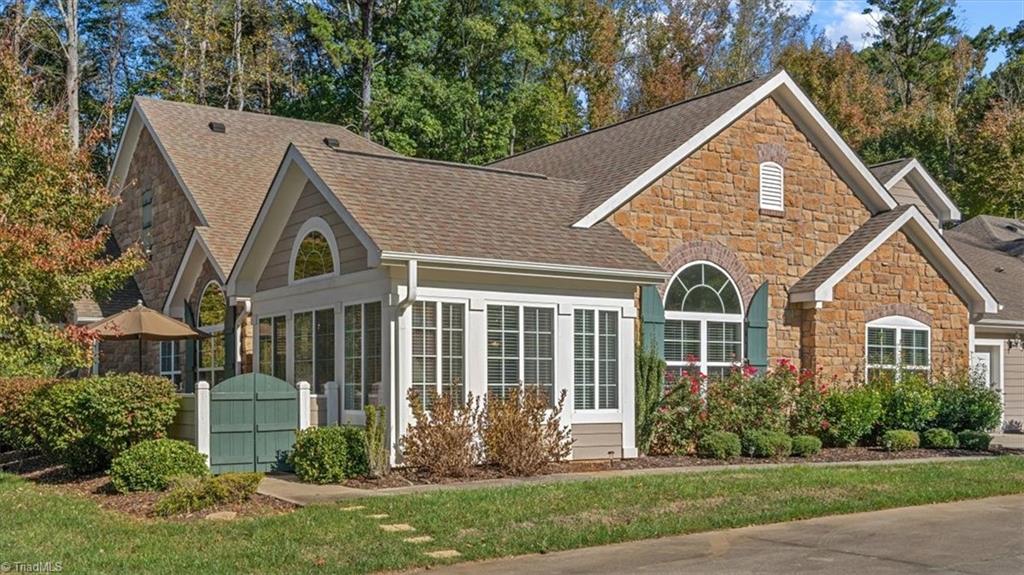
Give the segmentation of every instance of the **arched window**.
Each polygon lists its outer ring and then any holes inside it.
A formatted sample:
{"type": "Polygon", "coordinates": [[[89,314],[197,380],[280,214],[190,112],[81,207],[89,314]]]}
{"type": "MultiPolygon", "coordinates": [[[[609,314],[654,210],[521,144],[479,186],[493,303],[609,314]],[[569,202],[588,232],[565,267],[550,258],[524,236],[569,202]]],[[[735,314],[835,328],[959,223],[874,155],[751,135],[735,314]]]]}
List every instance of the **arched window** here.
{"type": "Polygon", "coordinates": [[[930,369],[930,327],[920,321],[904,316],[889,316],[868,322],[866,336],[866,374],[868,381],[882,380],[891,381],[897,379],[906,372],[918,372],[926,375],[930,369]]]}
{"type": "Polygon", "coordinates": [[[298,241],[293,247],[291,259],[290,279],[294,282],[333,274],[338,272],[336,264],[338,255],[333,233],[326,221],[318,217],[314,217],[307,221],[302,227],[297,235],[298,241]]]}
{"type": "Polygon", "coordinates": [[[220,286],[215,282],[210,282],[205,288],[199,302],[198,325],[200,330],[212,336],[200,341],[199,346],[198,371],[200,380],[205,380],[212,386],[224,378],[225,354],[223,334],[226,311],[226,299],[220,286]]]}
{"type": "Polygon", "coordinates": [[[724,376],[741,363],[743,356],[743,311],[738,289],[730,277],[720,268],[708,262],[697,262],[688,265],[679,271],[672,280],[665,298],[665,351],[667,363],[676,372],[698,368],[703,373],[713,378],[724,376]]]}

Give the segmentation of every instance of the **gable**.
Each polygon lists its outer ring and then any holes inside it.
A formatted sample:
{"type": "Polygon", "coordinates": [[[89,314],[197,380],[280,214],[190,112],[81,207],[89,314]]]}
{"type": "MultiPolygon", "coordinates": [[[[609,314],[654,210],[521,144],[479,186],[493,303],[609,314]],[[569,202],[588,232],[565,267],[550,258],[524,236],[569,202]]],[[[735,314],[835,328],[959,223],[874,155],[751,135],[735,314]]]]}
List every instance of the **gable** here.
{"type": "Polygon", "coordinates": [[[333,233],[338,250],[339,259],[338,264],[341,275],[367,269],[367,250],[311,181],[307,182],[302,191],[286,223],[257,284],[257,291],[263,291],[288,285],[291,259],[294,243],[301,228],[310,218],[319,217],[326,221],[333,233]]]}
{"type": "Polygon", "coordinates": [[[888,188],[893,196],[900,205],[913,205],[918,207],[922,212],[929,222],[938,227],[940,223],[938,215],[932,209],[905,179],[900,179],[888,188]]]}

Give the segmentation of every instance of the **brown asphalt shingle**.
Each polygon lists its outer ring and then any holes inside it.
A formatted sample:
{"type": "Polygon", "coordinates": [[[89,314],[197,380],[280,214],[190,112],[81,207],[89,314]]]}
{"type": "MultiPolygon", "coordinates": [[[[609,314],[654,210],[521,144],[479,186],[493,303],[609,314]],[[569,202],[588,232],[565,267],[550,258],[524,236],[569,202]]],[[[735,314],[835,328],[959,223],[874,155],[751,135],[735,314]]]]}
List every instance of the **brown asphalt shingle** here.
{"type": "Polygon", "coordinates": [[[1024,254],[1018,255],[1014,252],[1024,241],[1024,221],[989,216],[978,216],[944,233],[951,246],[990,291],[1003,308],[996,314],[985,314],[986,319],[1011,320],[1024,322],[1024,254]],[[1020,232],[1007,229],[1008,224],[1020,232]],[[1018,236],[1014,242],[1014,235],[1018,236]]]}
{"type": "Polygon", "coordinates": [[[382,251],[437,255],[651,272],[662,272],[660,267],[607,222],[588,229],[572,229],[573,214],[585,186],[576,182],[495,169],[385,155],[333,150],[323,146],[296,145],[297,149],[382,251]]]}
{"type": "Polygon", "coordinates": [[[337,125],[139,97],[136,103],[154,130],[160,143],[209,224],[203,235],[215,259],[225,274],[230,274],[232,268],[290,142],[322,145],[325,137],[336,138],[342,148],[385,154],[394,153],[337,125]],[[209,126],[211,121],[225,124],[226,133],[214,133],[209,126]]]}
{"type": "Polygon", "coordinates": [[[807,293],[812,292],[820,286],[841,268],[891,224],[907,211],[915,207],[910,205],[903,205],[886,212],[873,216],[830,253],[795,284],[791,288],[790,293],[807,293]]]}
{"type": "Polygon", "coordinates": [[[587,214],[725,113],[744,98],[776,75],[770,74],[714,92],[687,100],[626,120],[512,156],[492,163],[492,167],[544,174],[553,177],[587,182],[587,189],[580,197],[575,213],[577,220],[587,214]]]}

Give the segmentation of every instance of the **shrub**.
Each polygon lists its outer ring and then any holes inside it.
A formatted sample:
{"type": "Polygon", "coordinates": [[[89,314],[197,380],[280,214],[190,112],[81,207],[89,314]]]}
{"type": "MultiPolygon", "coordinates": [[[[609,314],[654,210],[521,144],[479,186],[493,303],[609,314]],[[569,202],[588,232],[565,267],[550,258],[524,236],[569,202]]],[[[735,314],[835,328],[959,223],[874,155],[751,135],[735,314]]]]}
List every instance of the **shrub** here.
{"type": "Polygon", "coordinates": [[[739,456],[742,448],[739,436],[732,432],[718,431],[714,431],[703,436],[697,443],[697,452],[700,457],[724,460],[734,457],[739,456]]]}
{"type": "Polygon", "coordinates": [[[106,469],[112,459],[131,446],[146,440],[164,437],[173,419],[178,406],[173,384],[166,378],[129,374],[59,381],[34,393],[29,406],[33,414],[33,432],[41,447],[75,473],[84,473],[106,469]]]}
{"type": "Polygon", "coordinates": [[[940,428],[932,428],[925,431],[921,436],[922,445],[927,448],[938,449],[953,449],[957,447],[959,443],[956,435],[951,430],[940,428]]]}
{"type": "Polygon", "coordinates": [[[368,473],[368,461],[364,429],[351,426],[325,426],[308,428],[297,433],[295,443],[289,457],[289,463],[301,481],[320,484],[341,482],[346,479],[368,473]]]}
{"type": "Polygon", "coordinates": [[[386,407],[369,405],[364,408],[365,418],[365,446],[368,462],[368,473],[374,477],[381,477],[387,474],[389,470],[389,455],[386,443],[386,407]]]}
{"type": "Polygon", "coordinates": [[[991,441],[991,437],[987,432],[972,430],[964,430],[957,434],[958,441],[960,448],[975,451],[984,451],[988,449],[991,441]]]}
{"type": "Polygon", "coordinates": [[[899,378],[892,380],[879,380],[869,385],[878,391],[882,407],[882,413],[878,423],[882,430],[904,429],[914,431],[923,431],[934,420],[937,412],[933,391],[924,376],[913,372],[904,372],[899,378]]]}
{"type": "Polygon", "coordinates": [[[884,432],[881,442],[882,446],[888,451],[895,452],[918,448],[920,445],[920,438],[917,432],[903,429],[895,429],[884,432]]]}
{"type": "Polygon", "coordinates": [[[636,443],[641,453],[649,453],[659,423],[658,412],[662,402],[662,398],[666,364],[653,349],[643,347],[643,336],[638,338],[635,354],[635,379],[636,383],[635,400],[635,413],[636,443]]]}
{"type": "Polygon", "coordinates": [[[464,477],[480,459],[480,446],[476,440],[477,428],[480,416],[480,401],[470,394],[465,404],[458,399],[446,394],[439,395],[432,393],[428,408],[424,408],[419,395],[412,388],[407,395],[414,420],[400,441],[405,464],[424,470],[433,475],[445,477],[464,477]]]}
{"type": "Polygon", "coordinates": [[[1001,399],[998,392],[981,383],[972,381],[969,376],[961,376],[944,378],[935,383],[934,390],[937,411],[933,425],[957,432],[965,430],[986,430],[995,429],[1001,421],[1002,410],[1001,399]]]}
{"type": "Polygon", "coordinates": [[[881,417],[882,409],[880,399],[873,389],[865,387],[856,387],[844,390],[836,390],[829,394],[824,402],[822,411],[823,419],[821,426],[823,439],[831,446],[846,447],[855,444],[870,433],[877,420],[881,417]]]}
{"type": "Polygon", "coordinates": [[[766,458],[781,458],[788,457],[792,451],[792,439],[784,433],[776,431],[762,430],[756,430],[745,433],[741,442],[743,454],[751,457],[766,458]]]}
{"type": "Polygon", "coordinates": [[[29,407],[33,395],[52,383],[52,380],[40,378],[5,378],[0,380],[0,452],[17,449],[31,449],[37,446],[32,429],[32,413],[29,407]]]}
{"type": "Polygon", "coordinates": [[[792,438],[792,455],[799,457],[806,457],[818,454],[822,448],[822,442],[818,437],[810,435],[800,435],[792,438]]]}
{"type": "Polygon", "coordinates": [[[560,418],[566,395],[563,391],[554,406],[550,405],[546,395],[529,388],[524,392],[514,389],[504,399],[492,396],[487,399],[480,426],[480,431],[486,460],[513,476],[524,476],[536,474],[550,462],[561,461],[571,453],[572,440],[569,429],[561,425],[560,418]]]}
{"type": "Polygon", "coordinates": [[[141,442],[127,449],[113,460],[110,471],[111,480],[115,488],[122,493],[137,491],[157,491],[166,489],[171,477],[185,475],[198,477],[209,473],[205,455],[199,453],[193,445],[187,442],[169,439],[158,439],[141,442]]]}
{"type": "Polygon", "coordinates": [[[242,502],[248,500],[256,491],[263,476],[261,473],[227,473],[222,475],[197,477],[189,476],[179,476],[171,479],[169,491],[156,503],[154,510],[157,515],[167,516],[191,513],[217,505],[242,502]]]}
{"type": "Polygon", "coordinates": [[[1024,423],[1020,420],[1009,420],[1004,424],[1003,429],[1003,433],[1014,434],[1019,434],[1024,433],[1024,423]]]}
{"type": "Polygon", "coordinates": [[[795,375],[792,382],[787,368],[784,372],[777,369],[765,374],[749,376],[741,370],[735,370],[727,377],[717,380],[707,382],[705,395],[706,399],[706,415],[704,419],[707,429],[728,431],[738,434],[754,429],[781,431],[787,430],[789,422],[790,404],[789,388],[795,381],[795,375]]]}

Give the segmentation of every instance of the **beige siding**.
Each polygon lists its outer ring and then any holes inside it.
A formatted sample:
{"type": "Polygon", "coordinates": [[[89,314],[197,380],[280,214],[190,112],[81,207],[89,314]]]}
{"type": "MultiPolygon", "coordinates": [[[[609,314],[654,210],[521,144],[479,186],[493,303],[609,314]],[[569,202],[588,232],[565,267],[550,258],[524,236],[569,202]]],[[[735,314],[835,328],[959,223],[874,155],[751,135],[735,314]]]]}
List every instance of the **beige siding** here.
{"type": "Polygon", "coordinates": [[[328,424],[327,417],[327,405],[325,396],[318,396],[314,397],[310,397],[310,403],[309,407],[310,411],[310,427],[326,426],[328,424]]]}
{"type": "Polygon", "coordinates": [[[332,227],[338,247],[340,262],[340,270],[343,274],[366,269],[367,254],[366,249],[345,224],[335,210],[329,205],[324,197],[311,183],[307,183],[302,192],[260,279],[257,289],[261,291],[288,285],[290,255],[295,238],[303,224],[311,217],[317,216],[325,220],[332,227]]]}
{"type": "Polygon", "coordinates": [[[889,190],[898,203],[902,205],[916,205],[933,225],[938,226],[938,217],[926,203],[904,178],[898,182],[889,190]]]}
{"type": "Polygon", "coordinates": [[[179,407],[170,429],[170,438],[186,441],[196,444],[196,400],[194,394],[182,394],[178,396],[179,407]]]}
{"type": "Polygon", "coordinates": [[[573,460],[622,458],[622,423],[601,423],[599,424],[576,424],[572,425],[573,451],[573,460]]]}
{"type": "Polygon", "coordinates": [[[1004,421],[1015,420],[1024,421],[1024,349],[1017,347],[1006,353],[1004,372],[1004,421]]]}

